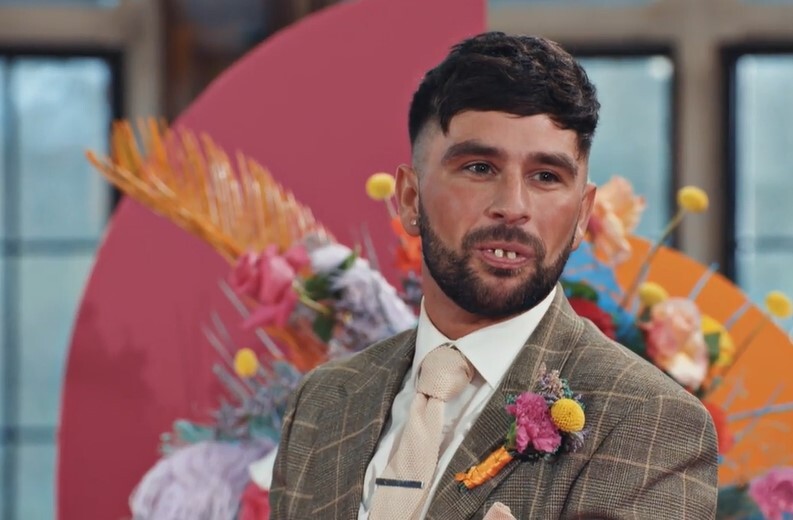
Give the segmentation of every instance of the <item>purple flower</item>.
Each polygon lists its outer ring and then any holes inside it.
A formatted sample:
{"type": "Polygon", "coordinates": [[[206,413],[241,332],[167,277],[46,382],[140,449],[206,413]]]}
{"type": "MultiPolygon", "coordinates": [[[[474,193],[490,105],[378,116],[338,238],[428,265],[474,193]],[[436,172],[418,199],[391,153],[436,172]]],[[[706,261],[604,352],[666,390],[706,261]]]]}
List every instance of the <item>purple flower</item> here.
{"type": "Polygon", "coordinates": [[[211,441],[201,442],[181,448],[160,460],[143,478],[131,495],[129,503],[134,519],[205,520],[231,520],[235,518],[242,494],[250,478],[248,470],[249,465],[263,456],[273,448],[273,442],[265,440],[255,440],[239,443],[231,443],[211,441]]]}
{"type": "Polygon", "coordinates": [[[793,466],[784,468],[774,468],[764,475],[753,480],[750,485],[749,493],[767,519],[772,520],[783,520],[783,513],[793,513],[793,466]]]}
{"type": "Polygon", "coordinates": [[[526,392],[518,396],[515,403],[506,407],[506,411],[516,418],[516,447],[519,452],[524,453],[530,445],[534,450],[544,453],[553,453],[558,449],[561,443],[561,435],[552,421],[548,405],[543,396],[532,392],[526,392]]]}

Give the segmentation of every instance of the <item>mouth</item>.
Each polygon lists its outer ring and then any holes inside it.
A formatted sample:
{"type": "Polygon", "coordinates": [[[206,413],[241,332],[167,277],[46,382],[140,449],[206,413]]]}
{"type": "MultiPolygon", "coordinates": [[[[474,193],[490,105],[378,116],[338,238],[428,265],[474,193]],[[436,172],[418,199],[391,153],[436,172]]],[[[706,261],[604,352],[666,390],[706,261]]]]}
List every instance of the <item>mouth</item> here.
{"type": "Polygon", "coordinates": [[[476,249],[485,263],[494,267],[502,269],[515,269],[520,268],[528,264],[533,257],[533,251],[529,248],[521,244],[515,243],[497,243],[493,242],[480,245],[476,249]]]}

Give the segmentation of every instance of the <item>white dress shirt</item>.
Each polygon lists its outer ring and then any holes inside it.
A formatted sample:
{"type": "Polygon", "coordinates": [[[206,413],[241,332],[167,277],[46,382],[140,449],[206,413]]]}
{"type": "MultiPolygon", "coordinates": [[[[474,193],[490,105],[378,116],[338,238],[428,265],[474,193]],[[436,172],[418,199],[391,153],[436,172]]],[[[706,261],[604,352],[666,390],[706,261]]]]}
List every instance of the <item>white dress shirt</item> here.
{"type": "Polygon", "coordinates": [[[425,516],[440,479],[454,454],[491,397],[514,360],[549,308],[556,291],[555,287],[548,296],[532,309],[511,319],[480,329],[454,341],[449,340],[433,325],[422,305],[418,323],[415,355],[412,364],[392,405],[389,425],[379,441],[374,455],[367,468],[358,520],[367,520],[375,487],[375,479],[383,473],[402,434],[416,390],[417,371],[428,352],[444,343],[451,342],[462,352],[476,370],[471,382],[456,398],[446,403],[444,409],[444,438],[440,446],[439,459],[428,498],[424,505],[421,517],[425,516]]]}

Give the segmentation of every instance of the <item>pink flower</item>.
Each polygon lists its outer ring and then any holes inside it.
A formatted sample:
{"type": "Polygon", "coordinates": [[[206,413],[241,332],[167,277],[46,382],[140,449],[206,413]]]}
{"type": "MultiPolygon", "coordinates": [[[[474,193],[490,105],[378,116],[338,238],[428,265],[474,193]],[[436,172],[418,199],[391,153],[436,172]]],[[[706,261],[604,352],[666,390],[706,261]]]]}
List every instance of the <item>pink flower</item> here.
{"type": "Polygon", "coordinates": [[[631,250],[627,237],[635,228],[645,207],[644,197],[634,196],[631,184],[623,178],[616,176],[598,188],[588,227],[589,236],[596,252],[605,257],[607,263],[612,264],[620,263],[629,257],[631,250]]]}
{"type": "Polygon", "coordinates": [[[252,298],[256,298],[261,284],[261,274],[259,268],[260,255],[258,253],[248,252],[241,256],[238,260],[236,265],[230,275],[228,281],[233,291],[240,296],[246,296],[252,298]]]}
{"type": "Polygon", "coordinates": [[[537,452],[552,453],[557,450],[561,442],[561,435],[553,423],[547,403],[541,395],[530,392],[525,392],[516,399],[515,403],[506,407],[506,411],[516,418],[516,446],[518,451],[523,453],[530,444],[537,452]]]}
{"type": "Polygon", "coordinates": [[[772,520],[783,520],[783,513],[793,513],[793,466],[784,468],[776,468],[771,470],[763,476],[755,479],[750,484],[749,493],[767,519],[772,520]]]}
{"type": "Polygon", "coordinates": [[[256,307],[244,324],[247,328],[263,325],[275,324],[281,326],[286,324],[298,300],[298,296],[292,287],[298,271],[310,263],[308,255],[302,246],[294,246],[281,256],[276,245],[271,245],[261,253],[248,252],[240,257],[229,278],[229,284],[237,295],[252,299],[257,303],[256,307]]]}
{"type": "Polygon", "coordinates": [[[693,390],[698,389],[708,372],[708,356],[707,347],[701,329],[701,316],[697,307],[692,301],[684,298],[670,298],[653,306],[649,322],[642,326],[647,334],[647,355],[657,366],[669,374],[682,385],[693,390]]]}

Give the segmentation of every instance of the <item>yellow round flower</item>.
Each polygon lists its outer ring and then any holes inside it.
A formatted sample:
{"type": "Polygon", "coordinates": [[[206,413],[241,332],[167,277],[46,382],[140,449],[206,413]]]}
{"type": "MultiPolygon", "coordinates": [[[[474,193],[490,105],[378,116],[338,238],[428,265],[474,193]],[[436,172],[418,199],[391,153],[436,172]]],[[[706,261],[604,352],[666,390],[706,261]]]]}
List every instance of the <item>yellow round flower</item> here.
{"type": "Polygon", "coordinates": [[[727,367],[732,363],[735,352],[735,345],[731,336],[722,323],[711,317],[703,314],[701,318],[701,327],[703,335],[707,335],[719,333],[719,356],[715,362],[715,366],[722,367],[727,367]]]}
{"type": "Polygon", "coordinates": [[[638,290],[638,295],[641,302],[645,307],[651,307],[668,299],[669,295],[667,291],[659,284],[652,282],[646,282],[641,284],[638,290]]]}
{"type": "Polygon", "coordinates": [[[677,201],[680,207],[687,211],[694,213],[700,213],[707,210],[709,203],[708,194],[703,190],[694,186],[685,186],[678,191],[677,196],[677,201]]]}
{"type": "Polygon", "coordinates": [[[256,374],[259,366],[259,363],[255,353],[249,348],[241,348],[236,354],[234,358],[234,367],[236,374],[242,378],[249,378],[256,374]]]}
{"type": "Polygon", "coordinates": [[[768,310],[775,318],[785,319],[793,315],[793,305],[788,297],[780,291],[770,291],[766,297],[765,303],[768,310]]]}
{"type": "Polygon", "coordinates": [[[552,406],[550,411],[552,420],[555,426],[563,432],[577,432],[583,430],[585,423],[585,417],[584,410],[578,402],[569,398],[563,398],[556,401],[552,406]]]}
{"type": "Polygon", "coordinates": [[[369,197],[375,200],[385,200],[391,197],[395,191],[395,178],[390,174],[380,172],[382,173],[376,173],[370,176],[366,183],[366,191],[369,197]]]}

